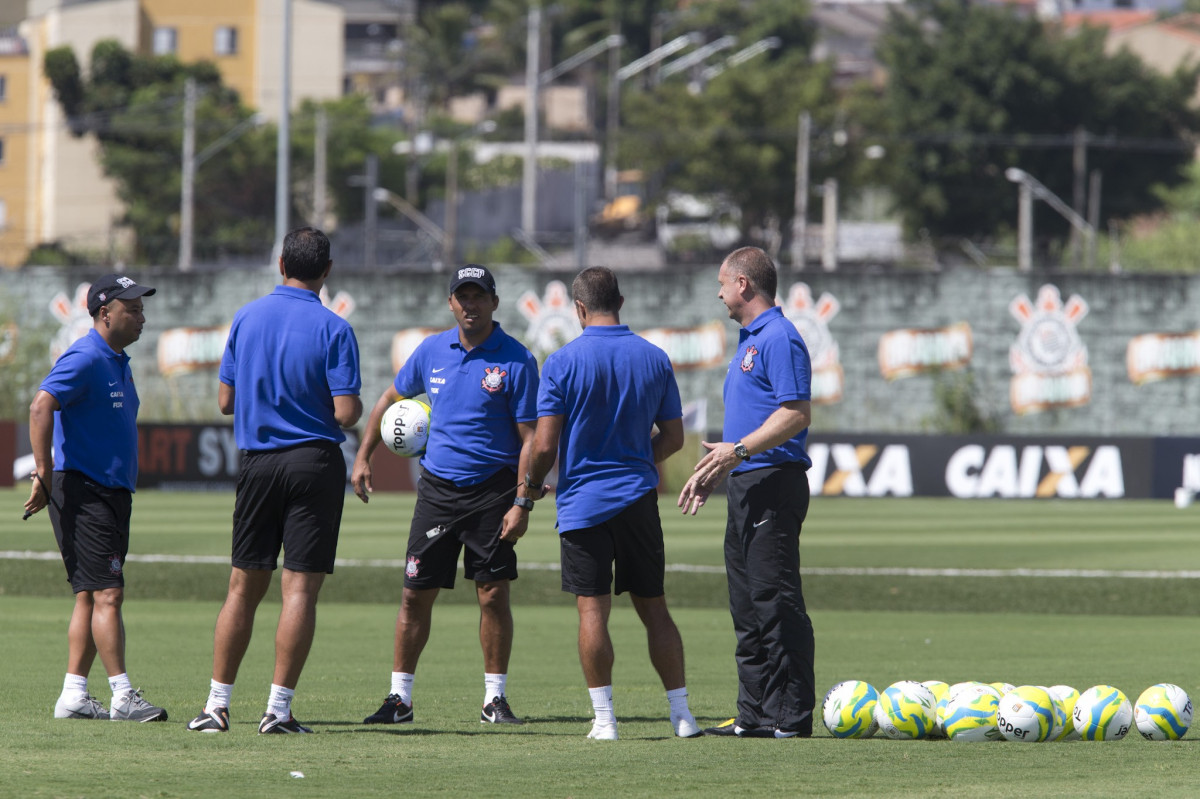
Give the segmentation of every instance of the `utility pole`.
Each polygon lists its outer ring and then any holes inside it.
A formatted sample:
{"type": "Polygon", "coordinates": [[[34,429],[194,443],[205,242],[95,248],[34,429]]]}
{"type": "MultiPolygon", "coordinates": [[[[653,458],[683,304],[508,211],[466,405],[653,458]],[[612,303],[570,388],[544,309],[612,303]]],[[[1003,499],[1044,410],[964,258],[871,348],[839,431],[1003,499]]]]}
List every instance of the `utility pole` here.
{"type": "Polygon", "coordinates": [[[457,232],[458,180],[458,162],[459,152],[458,139],[452,141],[448,156],[446,179],[446,188],[445,237],[443,241],[443,259],[444,267],[448,269],[454,269],[456,264],[455,255],[457,232]]]}
{"type": "Polygon", "coordinates": [[[526,147],[523,168],[522,212],[522,229],[526,237],[533,238],[536,230],[536,213],[538,113],[540,82],[541,7],[535,3],[529,10],[527,36],[526,86],[524,130],[526,147]]]}
{"type": "Polygon", "coordinates": [[[290,163],[290,112],[292,33],[292,0],[283,0],[282,51],[280,106],[280,117],[278,125],[275,222],[276,238],[272,261],[276,262],[282,253],[283,241],[287,231],[290,199],[289,187],[290,163]]]}
{"type": "Polygon", "coordinates": [[[834,178],[827,178],[823,185],[823,237],[822,266],[825,271],[835,271],[837,267],[838,215],[838,181],[834,178]]]}
{"type": "MultiPolygon", "coordinates": [[[[614,46],[609,49],[609,56],[606,139],[605,144],[606,165],[604,177],[605,199],[611,202],[616,196],[618,188],[616,152],[620,110],[620,47],[614,46]]],[[[614,9],[610,37],[620,37],[620,23],[614,9]]]]}
{"type": "Polygon", "coordinates": [[[1018,236],[1018,271],[1023,272],[1030,272],[1032,268],[1033,212],[1033,191],[1031,185],[1023,181],[1019,185],[1018,236]]]}
{"type": "Polygon", "coordinates": [[[1100,207],[1102,174],[1100,170],[1092,170],[1090,174],[1088,210],[1088,221],[1091,231],[1087,241],[1086,268],[1090,271],[1096,267],[1096,257],[1097,233],[1100,220],[1100,207]]]}
{"type": "MultiPolygon", "coordinates": [[[[1072,206],[1076,213],[1082,215],[1086,213],[1087,187],[1087,158],[1088,132],[1081,126],[1074,131],[1073,158],[1073,185],[1072,206]]],[[[1070,244],[1072,252],[1072,260],[1075,266],[1079,267],[1083,248],[1080,239],[1080,230],[1072,226],[1070,244]]]]}
{"type": "Polygon", "coordinates": [[[805,267],[804,251],[807,226],[807,214],[809,187],[809,162],[811,131],[811,115],[807,110],[799,113],[794,201],[794,214],[792,222],[791,261],[791,271],[802,271],[805,267]]]}
{"type": "Polygon", "coordinates": [[[183,127],[180,232],[178,267],[180,272],[190,272],[193,266],[194,238],[194,187],[196,167],[195,158],[195,114],[197,98],[197,88],[194,78],[188,77],[185,82],[184,99],[184,123],[183,127]]]}
{"type": "Polygon", "coordinates": [[[376,154],[370,154],[366,156],[364,190],[365,213],[364,222],[364,259],[365,267],[369,270],[375,270],[377,263],[377,254],[376,249],[378,228],[377,221],[378,217],[375,194],[378,183],[379,162],[376,154]]]}
{"type": "Polygon", "coordinates": [[[319,229],[324,230],[325,225],[327,202],[326,196],[327,188],[327,157],[328,135],[328,118],[325,108],[320,108],[316,110],[315,125],[314,164],[313,211],[313,225],[319,229]]]}

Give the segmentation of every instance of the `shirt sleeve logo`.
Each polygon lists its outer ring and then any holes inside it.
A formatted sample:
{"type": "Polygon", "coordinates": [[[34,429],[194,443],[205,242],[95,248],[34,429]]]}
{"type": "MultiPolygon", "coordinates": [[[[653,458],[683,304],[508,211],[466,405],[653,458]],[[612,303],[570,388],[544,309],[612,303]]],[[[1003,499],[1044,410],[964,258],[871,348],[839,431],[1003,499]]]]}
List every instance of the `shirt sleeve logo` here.
{"type": "Polygon", "coordinates": [[[740,366],[741,370],[745,373],[751,372],[755,365],[755,357],[758,353],[757,348],[753,345],[749,345],[742,358],[740,366]]]}
{"type": "Polygon", "coordinates": [[[482,388],[490,393],[495,393],[503,390],[504,386],[503,378],[508,374],[501,367],[497,366],[485,369],[485,376],[481,382],[482,388]]]}

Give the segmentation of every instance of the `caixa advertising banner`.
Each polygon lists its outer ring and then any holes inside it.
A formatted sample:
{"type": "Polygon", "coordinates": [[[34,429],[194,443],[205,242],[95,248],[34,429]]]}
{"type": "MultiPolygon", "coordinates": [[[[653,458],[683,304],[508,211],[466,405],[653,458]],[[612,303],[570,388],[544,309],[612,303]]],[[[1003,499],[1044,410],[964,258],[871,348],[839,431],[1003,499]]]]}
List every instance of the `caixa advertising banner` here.
{"type": "Polygon", "coordinates": [[[963,498],[1078,499],[1169,498],[1191,478],[1200,484],[1200,439],[1158,438],[851,435],[846,436],[811,434],[807,448],[813,463],[808,475],[812,496],[882,497],[887,496],[937,496],[963,498]]]}

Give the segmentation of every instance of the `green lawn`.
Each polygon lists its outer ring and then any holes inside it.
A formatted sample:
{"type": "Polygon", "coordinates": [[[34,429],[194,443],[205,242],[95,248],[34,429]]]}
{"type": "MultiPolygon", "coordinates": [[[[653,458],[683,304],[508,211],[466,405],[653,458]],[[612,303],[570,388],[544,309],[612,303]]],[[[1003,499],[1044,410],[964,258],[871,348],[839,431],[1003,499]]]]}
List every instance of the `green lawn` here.
{"type": "MultiPolygon", "coordinates": [[[[665,699],[646,655],[644,634],[626,600],[617,600],[612,622],[617,655],[614,693],[622,741],[586,741],[590,708],[575,650],[576,617],[570,600],[558,590],[552,510],[539,503],[532,529],[519,548],[525,568],[514,587],[517,634],[508,693],[516,711],[530,722],[517,729],[486,728],[477,722],[483,691],[473,592],[466,586],[443,594],[415,687],[416,724],[384,729],[358,724],[387,694],[393,622],[402,572],[395,566],[341,565],[324,590],[316,641],[296,698],[296,716],[319,731],[314,737],[258,737],[254,726],[264,710],[278,605],[267,601],[235,693],[231,734],[202,737],[183,728],[206,697],[213,625],[229,568],[222,563],[129,563],[126,613],[131,678],[172,715],[168,724],[134,725],[57,721],[50,717],[65,663],[69,591],[58,561],[0,558],[0,638],[10,683],[0,721],[0,797],[261,797],[275,792],[298,796],[684,796],[736,794],[893,797],[1197,795],[1197,739],[1157,745],[1133,736],[1121,742],[1046,744],[842,741],[823,733],[808,742],[672,738],[665,699]]],[[[1119,686],[1133,699],[1153,682],[1174,682],[1200,698],[1200,579],[1200,530],[1195,513],[1161,502],[1004,502],[816,499],[801,542],[806,591],[816,631],[818,692],[844,679],[865,679],[881,689],[899,679],[1119,686]],[[1107,573],[1133,569],[1162,572],[1132,579],[1107,573]],[[959,575],[903,569],[971,569],[959,575]]],[[[695,519],[681,517],[662,502],[669,563],[709,568],[668,573],[668,599],[685,640],[691,707],[704,724],[732,715],[736,688],[721,566],[722,505],[716,500],[695,519]]],[[[232,495],[141,492],[134,501],[134,554],[227,556],[232,495]]],[[[401,560],[412,497],[378,494],[367,507],[349,498],[339,555],[349,561],[401,560]]],[[[19,521],[23,489],[0,493],[12,512],[0,514],[0,551],[54,551],[47,517],[19,521]]],[[[97,665],[91,687],[106,704],[110,692],[97,665]]]]}

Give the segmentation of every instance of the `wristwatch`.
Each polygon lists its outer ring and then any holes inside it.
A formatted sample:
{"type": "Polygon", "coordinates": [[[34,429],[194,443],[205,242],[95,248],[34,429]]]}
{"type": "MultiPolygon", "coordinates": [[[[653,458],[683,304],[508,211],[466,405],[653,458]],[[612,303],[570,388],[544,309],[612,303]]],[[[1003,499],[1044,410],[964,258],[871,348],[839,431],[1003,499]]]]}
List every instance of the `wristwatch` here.
{"type": "Polygon", "coordinates": [[[748,449],[743,443],[739,441],[734,446],[734,454],[743,461],[747,461],[750,459],[751,455],[748,449]]]}
{"type": "Polygon", "coordinates": [[[534,501],[531,499],[523,497],[515,497],[513,503],[514,506],[519,507],[527,511],[531,511],[534,507],[534,501]]]}

